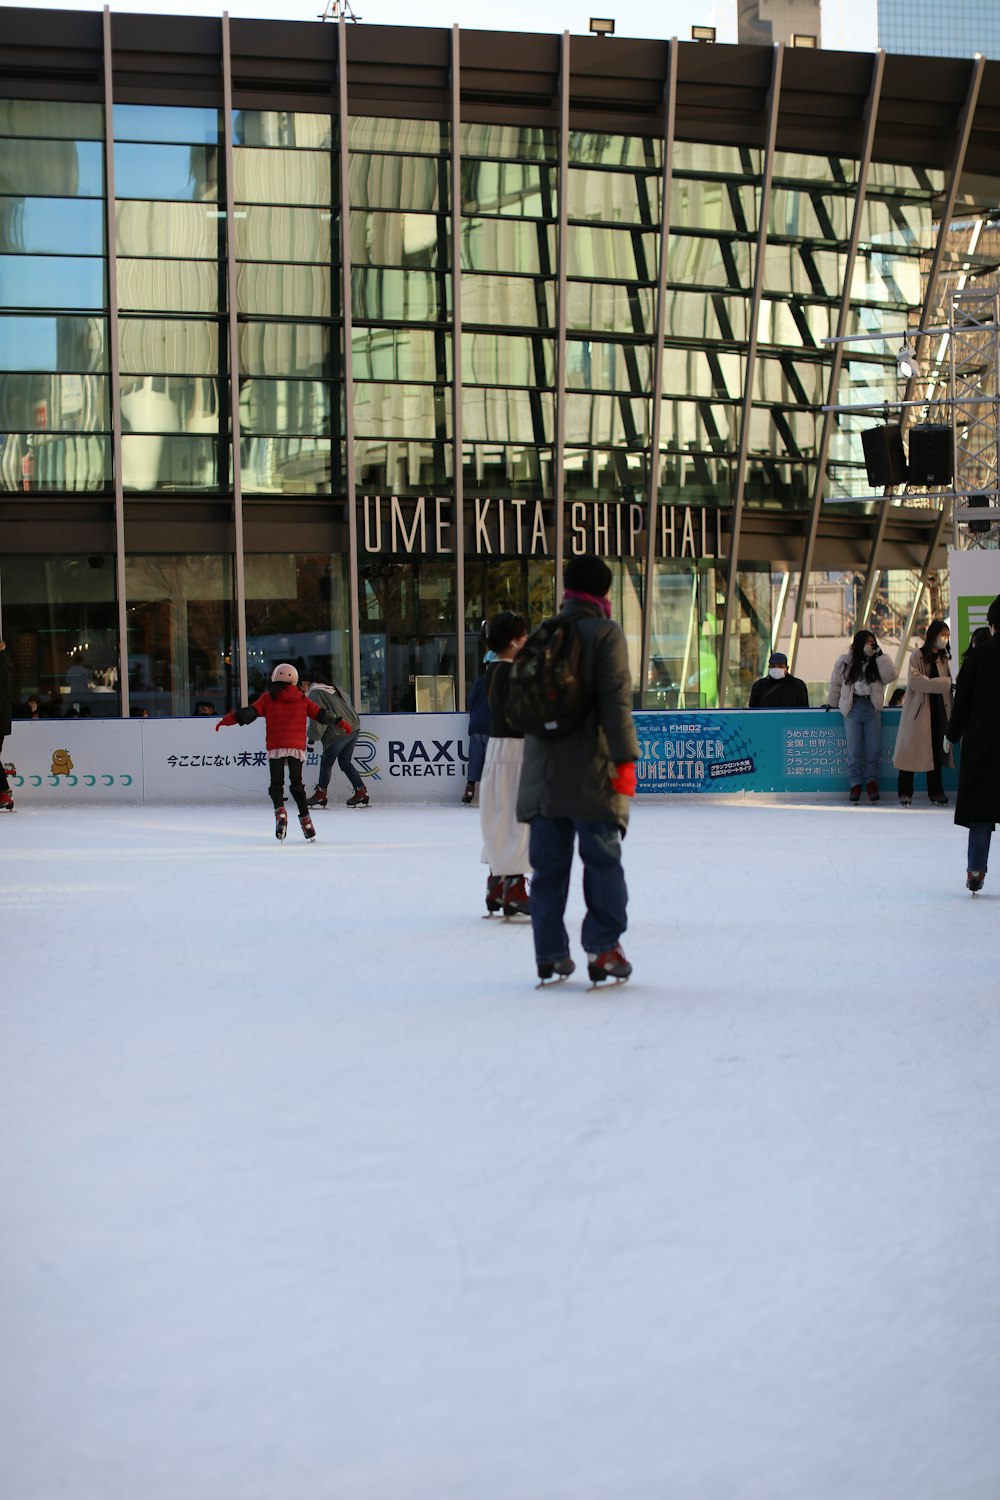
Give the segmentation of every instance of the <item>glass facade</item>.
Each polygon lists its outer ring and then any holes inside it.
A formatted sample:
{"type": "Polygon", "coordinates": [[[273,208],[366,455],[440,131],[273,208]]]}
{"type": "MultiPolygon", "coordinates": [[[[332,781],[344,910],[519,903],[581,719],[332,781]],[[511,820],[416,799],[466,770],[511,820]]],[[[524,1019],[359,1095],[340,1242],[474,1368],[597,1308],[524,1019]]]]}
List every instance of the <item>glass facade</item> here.
{"type": "Polygon", "coordinates": [[[883,49],[903,53],[970,58],[976,53],[995,59],[1000,58],[1000,11],[993,0],[951,0],[947,6],[936,5],[933,0],[878,0],[878,46],[883,49]]]}
{"type": "MultiPolygon", "coordinates": [[[[69,670],[87,667],[90,712],[192,713],[197,702],[228,709],[282,657],[348,683],[366,712],[458,708],[481,665],[481,620],[503,606],[540,618],[555,606],[557,558],[595,550],[612,565],[614,608],[628,636],[637,707],[703,708],[739,703],[794,617],[810,516],[828,528],[818,581],[854,578],[876,519],[860,443],[871,417],[823,408],[898,398],[895,349],[880,331],[919,323],[947,184],[946,171],[838,150],[789,150],[779,97],[777,149],[666,129],[661,109],[632,131],[596,129],[578,109],[571,74],[568,132],[522,99],[475,107],[475,121],[394,104],[391,119],[354,96],[346,120],[311,93],[300,110],[261,107],[261,94],[176,103],[86,102],[0,98],[0,490],[29,525],[79,516],[121,518],[125,556],[106,543],[52,556],[23,599],[10,579],[22,560],[0,559],[0,603],[8,636],[20,626],[16,691],[43,690],[57,712],[76,701],[69,670]],[[831,388],[832,346],[841,319],[846,335],[873,334],[872,342],[846,345],[838,387],[831,388]],[[71,610],[84,579],[82,633],[39,621],[71,610]]],[[[923,569],[892,552],[873,560],[881,579],[906,619],[923,569]]],[[[984,211],[982,175],[958,200],[984,211]]]]}

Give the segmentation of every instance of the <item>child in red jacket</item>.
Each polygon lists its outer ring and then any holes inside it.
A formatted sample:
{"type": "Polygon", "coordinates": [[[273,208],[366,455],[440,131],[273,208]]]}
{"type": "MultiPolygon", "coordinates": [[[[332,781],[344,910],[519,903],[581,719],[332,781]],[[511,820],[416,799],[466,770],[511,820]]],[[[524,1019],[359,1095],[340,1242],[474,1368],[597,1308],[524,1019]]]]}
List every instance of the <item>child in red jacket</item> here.
{"type": "Polygon", "coordinates": [[[284,806],[284,773],[287,764],[290,793],[298,808],[300,825],[307,841],[315,839],[315,829],[308,810],[302,772],[306,754],[306,729],[308,720],[314,718],[325,724],[337,723],[335,716],[305,697],[298,686],[298,672],[293,665],[284,662],[273,669],[270,687],[250,706],[230,711],[219,720],[215,729],[236,724],[246,726],[263,715],[266,726],[266,747],[270,768],[269,792],[275,811],[277,839],[284,839],[287,831],[287,816],[284,806]]]}

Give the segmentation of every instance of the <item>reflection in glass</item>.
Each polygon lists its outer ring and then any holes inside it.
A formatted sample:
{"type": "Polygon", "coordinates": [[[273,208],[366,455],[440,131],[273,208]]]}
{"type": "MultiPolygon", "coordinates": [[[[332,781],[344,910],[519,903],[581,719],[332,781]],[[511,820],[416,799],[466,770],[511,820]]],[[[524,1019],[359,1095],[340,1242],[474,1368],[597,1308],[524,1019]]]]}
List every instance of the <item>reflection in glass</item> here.
{"type": "Polygon", "coordinates": [[[0,587],[3,599],[6,640],[17,640],[17,652],[8,651],[13,671],[13,701],[20,702],[32,693],[39,697],[44,717],[115,717],[120,713],[117,686],[118,654],[114,556],[102,553],[88,556],[49,555],[0,558],[0,587]]]}
{"type": "Polygon", "coordinates": [[[568,393],[566,397],[566,443],[576,445],[591,444],[637,446],[649,441],[650,402],[643,398],[596,396],[568,393]]]}
{"type": "Polygon", "coordinates": [[[334,289],[339,276],[335,269],[319,265],[286,265],[275,263],[239,263],[237,267],[237,308],[240,313],[270,317],[329,318],[333,315],[334,289]]]}
{"type": "Polygon", "coordinates": [[[240,375],[278,378],[288,376],[312,379],[331,378],[334,374],[330,327],[316,324],[245,323],[239,329],[240,375]]]}
{"type": "Polygon", "coordinates": [[[508,390],[500,388],[478,388],[463,384],[462,401],[463,439],[468,442],[514,441],[541,444],[553,441],[555,393],[532,390],[508,390]]]}
{"type": "Polygon", "coordinates": [[[528,160],[556,160],[558,156],[558,132],[551,128],[509,125],[494,125],[462,123],[461,128],[461,157],[522,158],[528,160]]]}
{"type": "Polygon", "coordinates": [[[397,209],[420,212],[435,211],[447,200],[447,165],[444,160],[369,154],[353,153],[349,160],[349,193],[352,208],[397,209]]]}
{"type": "Polygon", "coordinates": [[[251,697],[267,688],[274,665],[281,661],[296,662],[303,677],[350,687],[351,616],[346,551],[342,554],[249,554],[245,566],[247,606],[248,669],[251,697]]]}
{"type": "Polygon", "coordinates": [[[660,168],[662,160],[662,142],[660,138],[619,135],[571,130],[568,143],[568,158],[571,163],[593,164],[608,167],[632,167],[655,171],[660,168]]]}
{"type": "Polygon", "coordinates": [[[321,381],[280,381],[256,379],[240,381],[240,415],[241,431],[245,434],[289,434],[330,436],[331,408],[330,386],[321,381]]]}
{"type": "Polygon", "coordinates": [[[463,484],[466,497],[508,497],[522,499],[550,499],[553,493],[554,473],[553,450],[549,447],[520,443],[501,444],[490,442],[463,444],[463,484]]]}
{"type": "Polygon", "coordinates": [[[108,369],[105,342],[105,319],[98,317],[81,317],[66,314],[52,317],[24,316],[0,316],[0,370],[75,372],[101,371],[108,369]]]}
{"type": "Polygon", "coordinates": [[[239,704],[232,558],[228,555],[145,556],[132,554],[125,557],[130,704],[133,709],[145,708],[151,717],[193,715],[197,701],[209,702],[218,715],[239,704]]]}
{"type": "Polygon", "coordinates": [[[4,443],[0,449],[0,490],[17,492],[52,491],[63,493],[105,491],[112,482],[111,436],[88,433],[57,434],[37,432],[0,434],[4,443]]]}
{"type": "Polygon", "coordinates": [[[355,318],[401,321],[444,322],[450,316],[451,302],[450,276],[444,272],[359,268],[352,266],[351,277],[353,314],[355,318]]]}
{"type": "Polygon", "coordinates": [[[575,338],[568,341],[566,357],[566,383],[569,388],[597,391],[620,391],[638,394],[649,391],[651,382],[653,349],[650,345],[636,344],[619,344],[596,340],[584,340],[575,338]]]}
{"type": "Polygon", "coordinates": [[[243,147],[234,152],[234,199],[239,203],[297,204],[328,207],[331,202],[332,158],[329,152],[309,152],[300,150],[291,155],[285,150],[252,149],[243,147]]]}
{"type": "Polygon", "coordinates": [[[467,325],[484,324],[493,327],[506,325],[513,326],[541,327],[554,330],[556,323],[554,283],[513,276],[482,276],[463,273],[461,282],[463,322],[467,325]]]}
{"type": "Polygon", "coordinates": [[[449,151],[447,123],[416,120],[394,119],[377,117],[351,116],[348,123],[348,144],[350,150],[398,151],[422,154],[439,154],[449,151]]]}
{"type": "Polygon", "coordinates": [[[553,339],[539,335],[529,336],[462,331],[463,378],[471,384],[526,386],[551,386],[554,382],[555,360],[555,344],[553,339]]]}
{"type": "Polygon", "coordinates": [[[515,220],[488,220],[463,218],[461,222],[461,266],[466,271],[494,271],[554,275],[556,270],[555,230],[552,226],[515,220]]]}
{"type": "Polygon", "coordinates": [[[353,334],[353,372],[356,380],[392,380],[437,381],[443,383],[451,378],[451,337],[443,332],[413,328],[404,330],[387,328],[355,327],[353,334]]]}
{"type": "Polygon", "coordinates": [[[123,373],[121,383],[121,410],[123,430],[135,433],[218,433],[221,428],[228,431],[229,419],[225,383],[209,378],[184,375],[154,375],[135,378],[123,373]]]}
{"type": "Polygon", "coordinates": [[[104,141],[104,110],[100,104],[44,100],[2,99],[0,103],[0,136],[25,137],[47,137],[104,141]]]}
{"type": "Polygon", "coordinates": [[[317,263],[327,266],[330,262],[337,228],[330,209],[255,205],[246,205],[236,210],[234,235],[237,257],[241,260],[317,263]]]}
{"type": "Polygon", "coordinates": [[[221,250],[223,222],[217,210],[206,205],[158,202],[118,201],[115,206],[117,251],[120,256],[217,259],[221,250]]]}
{"type": "Polygon", "coordinates": [[[573,220],[595,221],[613,224],[641,223],[651,226],[660,222],[660,200],[661,178],[659,174],[613,172],[574,168],[569,171],[567,197],[568,217],[573,220]]]}
{"type": "Polygon", "coordinates": [[[250,146],[279,147],[285,149],[331,149],[334,143],[333,121],[329,115],[284,111],[235,110],[233,117],[233,139],[237,146],[250,146]]]}
{"type": "Polygon", "coordinates": [[[718,645],[723,621],[720,600],[725,598],[725,575],[711,563],[675,558],[655,561],[651,596],[651,643],[647,682],[640,705],[645,708],[665,710],[711,708],[718,704],[718,645]]]}
{"type": "Polygon", "coordinates": [[[103,145],[95,141],[18,140],[0,138],[0,193],[16,196],[100,197],[103,192],[104,176],[103,145]]]}
{"type": "Polygon", "coordinates": [[[166,435],[162,433],[138,434],[122,434],[122,477],[124,490],[142,492],[217,489],[219,484],[218,464],[219,454],[219,440],[210,436],[166,435]]]}
{"type": "Polygon", "coordinates": [[[558,212],[555,169],[534,163],[483,161],[463,161],[462,166],[461,193],[463,213],[533,218],[556,219],[558,212]]]}
{"type": "Polygon", "coordinates": [[[98,309],[106,306],[104,261],[100,258],[14,255],[0,255],[0,303],[8,307],[42,308],[58,306],[79,309],[98,309]]]}
{"type": "Polygon", "coordinates": [[[657,276],[658,234],[636,230],[627,231],[576,225],[569,229],[567,248],[569,274],[573,276],[617,280],[655,281],[657,276]]]}
{"type": "Polygon", "coordinates": [[[120,365],[123,378],[126,374],[203,375],[215,376],[219,371],[219,331],[217,323],[190,319],[165,319],[124,317],[119,322],[120,365]]]}
{"type": "Polygon", "coordinates": [[[354,410],[355,430],[358,436],[412,438],[450,437],[452,426],[450,392],[446,389],[425,385],[354,382],[354,410]]]}
{"type": "Polygon", "coordinates": [[[431,214],[398,213],[352,210],[350,217],[350,249],[352,266],[381,265],[420,268],[446,267],[448,263],[448,220],[431,214]]]}
{"type": "Polygon", "coordinates": [[[654,291],[650,288],[569,281],[567,292],[567,323],[571,330],[579,329],[652,335],[655,330],[653,309],[654,291]]]}
{"type": "Polygon", "coordinates": [[[216,145],[219,137],[219,112],[213,108],[161,106],[144,104],[115,104],[113,108],[113,133],[115,141],[180,143],[216,145]]]}
{"type": "Polygon", "coordinates": [[[70,198],[21,197],[17,198],[0,198],[0,253],[58,254],[70,249],[78,255],[103,255],[105,248],[105,228],[104,207],[100,201],[70,198]]]}
{"type": "Polygon", "coordinates": [[[255,436],[247,434],[241,437],[241,467],[243,488],[246,493],[304,494],[329,493],[331,489],[333,446],[329,437],[307,436],[255,436]]]}
{"type": "Polygon", "coordinates": [[[362,711],[412,712],[417,710],[417,677],[438,679],[436,686],[441,695],[450,686],[450,705],[455,708],[454,691],[456,667],[454,625],[455,561],[440,562],[428,559],[402,561],[384,553],[361,565],[360,600],[362,711]]]}
{"type": "Polygon", "coordinates": [[[218,148],[202,146],[168,146],[115,142],[115,192],[118,199],[214,202],[218,196],[218,148]]]}
{"type": "Polygon", "coordinates": [[[645,497],[647,484],[647,458],[645,452],[611,451],[585,448],[577,449],[567,447],[565,453],[564,486],[567,500],[625,501],[629,504],[641,504],[645,497]]]}
{"type": "Polygon", "coordinates": [[[117,260],[118,306],[123,312],[142,311],[185,312],[212,314],[219,312],[220,280],[219,270],[214,263],[205,261],[176,261],[121,258],[117,260]]]}
{"type": "Polygon", "coordinates": [[[0,374],[0,427],[6,431],[24,432],[37,431],[110,431],[108,379],[102,375],[28,373],[30,374],[0,374]]]}
{"type": "Polygon", "coordinates": [[[443,494],[450,488],[453,471],[453,450],[450,443],[427,440],[408,441],[401,439],[380,440],[363,436],[355,442],[355,471],[358,492],[401,495],[424,493],[431,489],[443,494]]]}

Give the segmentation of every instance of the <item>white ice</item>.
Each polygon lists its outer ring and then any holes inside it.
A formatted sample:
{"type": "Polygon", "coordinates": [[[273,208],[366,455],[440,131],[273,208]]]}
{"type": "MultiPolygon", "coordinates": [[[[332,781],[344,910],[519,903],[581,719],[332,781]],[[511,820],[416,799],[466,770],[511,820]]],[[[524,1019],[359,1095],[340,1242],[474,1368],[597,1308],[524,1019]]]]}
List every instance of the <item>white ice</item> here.
{"type": "MultiPolygon", "coordinates": [[[[318,846],[275,842],[264,797],[258,807],[19,811],[0,820],[0,1049],[0,1495],[5,1500],[995,1500],[1000,1493],[1000,863],[975,901],[964,891],[965,839],[944,810],[667,801],[638,806],[625,848],[634,982],[591,994],[582,980],[536,992],[529,927],[483,920],[477,813],[458,807],[320,813],[318,846]]],[[[569,919],[578,962],[581,897],[576,876],[569,919]]]]}

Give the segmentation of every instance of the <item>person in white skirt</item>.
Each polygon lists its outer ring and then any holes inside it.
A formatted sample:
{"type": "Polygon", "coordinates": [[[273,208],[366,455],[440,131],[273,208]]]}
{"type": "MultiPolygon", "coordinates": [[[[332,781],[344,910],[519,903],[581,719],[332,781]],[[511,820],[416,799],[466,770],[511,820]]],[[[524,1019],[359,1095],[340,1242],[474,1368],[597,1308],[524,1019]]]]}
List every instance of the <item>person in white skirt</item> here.
{"type": "Polygon", "coordinates": [[[506,693],[511,664],[527,638],[528,626],[522,615],[505,609],[491,619],[487,631],[487,645],[497,658],[488,665],[486,677],[491,723],[484,767],[480,783],[480,817],[483,840],[482,862],[489,867],[486,895],[487,914],[501,913],[504,917],[531,916],[526,877],[530,870],[528,854],[529,828],[516,820],[516,803],[524,749],[523,736],[511,728],[505,713],[506,693]]]}

